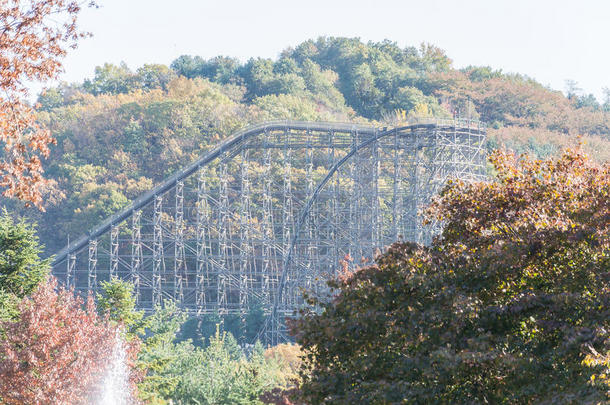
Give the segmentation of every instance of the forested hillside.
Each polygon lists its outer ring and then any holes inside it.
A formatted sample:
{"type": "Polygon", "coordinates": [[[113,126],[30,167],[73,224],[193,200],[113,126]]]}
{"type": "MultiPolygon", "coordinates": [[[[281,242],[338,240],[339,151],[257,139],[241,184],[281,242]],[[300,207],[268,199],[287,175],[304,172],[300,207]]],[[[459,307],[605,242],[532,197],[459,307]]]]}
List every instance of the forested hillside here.
{"type": "Polygon", "coordinates": [[[43,212],[24,208],[6,200],[12,210],[38,220],[40,237],[50,255],[109,215],[127,205],[134,198],[238,129],[253,123],[275,119],[354,121],[388,125],[419,117],[460,117],[480,119],[489,125],[490,148],[503,144],[518,151],[543,156],[555,153],[560,147],[581,140],[597,160],[610,160],[610,98],[600,105],[592,96],[571,92],[566,96],[519,74],[506,74],[488,67],[453,68],[451,61],[444,51],[429,45],[401,48],[392,42],[364,43],[357,39],[339,38],[319,38],[282,51],[277,59],[252,59],[244,63],[222,55],[208,60],[195,56],[181,56],[169,65],[145,65],[132,72],[127,66],[106,65],[96,68],[93,78],[77,84],[63,84],[39,96],[39,120],[50,128],[58,143],[45,163],[47,176],[51,180],[43,212]]]}

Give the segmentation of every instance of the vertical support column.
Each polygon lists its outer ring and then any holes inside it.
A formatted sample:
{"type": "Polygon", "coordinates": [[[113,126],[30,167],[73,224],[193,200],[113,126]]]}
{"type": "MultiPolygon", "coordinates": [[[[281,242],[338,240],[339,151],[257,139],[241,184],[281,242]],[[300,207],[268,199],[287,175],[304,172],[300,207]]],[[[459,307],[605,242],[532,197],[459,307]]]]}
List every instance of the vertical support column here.
{"type": "Polygon", "coordinates": [[[136,303],[138,303],[140,298],[140,274],[142,262],[142,252],[141,229],[141,210],[133,211],[132,218],[132,250],[130,272],[130,279],[134,287],[136,303]]]}
{"type": "MultiPolygon", "coordinates": [[[[463,149],[464,143],[459,141],[457,130],[457,127],[453,126],[453,136],[450,155],[450,159],[449,176],[453,177],[460,176],[460,169],[459,164],[458,160],[463,162],[461,156],[463,156],[463,149]]],[[[470,133],[470,130],[467,131],[470,133]]],[[[463,169],[464,167],[460,168],[463,169]]],[[[470,121],[469,124],[470,127],[470,121]]]]}
{"type": "MultiPolygon", "coordinates": [[[[268,144],[265,150],[263,180],[263,214],[261,226],[263,236],[262,247],[262,257],[263,263],[261,271],[262,293],[265,307],[268,308],[271,304],[271,291],[273,287],[278,282],[272,283],[273,271],[273,259],[272,242],[274,238],[271,185],[272,184],[271,161],[271,149],[268,144]]],[[[266,132],[267,142],[270,135],[266,132]]]]}
{"type": "Polygon", "coordinates": [[[228,216],[228,185],[227,168],[226,163],[222,162],[220,168],[219,225],[219,241],[218,245],[219,251],[219,266],[217,280],[217,302],[219,314],[226,314],[228,310],[227,305],[227,280],[229,273],[228,244],[228,229],[229,225],[228,216]]]}
{"type": "Polygon", "coordinates": [[[400,212],[402,208],[401,187],[401,182],[402,178],[401,171],[401,162],[399,150],[398,135],[398,131],[394,129],[393,161],[394,166],[393,177],[393,196],[392,219],[392,234],[395,241],[399,239],[400,233],[400,226],[402,213],[400,212]]]}
{"type": "Polygon", "coordinates": [[[156,195],[154,201],[153,226],[153,257],[152,292],[153,307],[157,305],[161,304],[161,296],[162,292],[161,287],[161,273],[163,272],[165,264],[164,259],[163,239],[162,230],[162,208],[163,200],[162,196],[156,195]]]}
{"type": "MultiPolygon", "coordinates": [[[[374,255],[377,250],[382,248],[381,243],[381,229],[380,231],[381,224],[380,213],[379,190],[379,174],[380,170],[379,147],[378,141],[375,141],[372,146],[373,180],[372,212],[371,216],[372,220],[372,239],[371,254],[374,255]]],[[[374,136],[377,136],[377,130],[375,130],[374,136]]]]}
{"type": "MultiPolygon", "coordinates": [[[[362,255],[361,248],[361,234],[360,223],[362,215],[360,204],[360,193],[361,183],[359,161],[359,152],[357,152],[351,157],[349,165],[351,186],[349,202],[349,228],[347,237],[349,241],[349,255],[357,264],[362,255]]],[[[359,143],[359,139],[357,130],[352,131],[352,150],[356,149],[359,143]]]]}
{"type": "Polygon", "coordinates": [[[185,276],[185,265],[184,230],[184,205],[183,190],[184,186],[183,181],[178,181],[175,188],[175,216],[174,221],[175,225],[174,230],[174,292],[173,290],[174,300],[179,303],[183,302],[184,297],[183,284],[183,279],[185,276]]]}
{"type": "MultiPolygon", "coordinates": [[[[450,139],[446,139],[445,134],[436,126],[417,136],[418,146],[422,148],[422,152],[418,157],[418,176],[421,175],[418,179],[417,188],[418,186],[417,195],[418,196],[417,207],[418,212],[422,208],[439,187],[445,177],[450,158],[449,154],[452,147],[450,139]]],[[[438,228],[438,225],[436,221],[424,227],[422,222],[422,218],[417,215],[417,241],[420,243],[427,243],[438,228]]]]}
{"type": "MultiPolygon", "coordinates": [[[[282,248],[283,252],[282,259],[282,263],[287,263],[286,259],[288,254],[289,249],[293,232],[293,225],[292,208],[293,202],[291,176],[292,176],[291,163],[291,151],[285,144],[284,149],[283,162],[283,195],[282,228],[282,248]]],[[[286,290],[283,296],[285,303],[288,306],[293,294],[293,281],[291,276],[290,269],[282,269],[286,275],[286,290]]]]}
{"type": "Polygon", "coordinates": [[[72,252],[68,254],[67,258],[66,281],[66,288],[69,289],[75,286],[74,278],[75,278],[76,256],[76,255],[72,252]]]}
{"type": "Polygon", "coordinates": [[[118,240],[119,234],[119,229],[118,225],[114,224],[111,226],[110,237],[110,266],[109,273],[110,279],[117,276],[118,264],[118,256],[119,244],[118,240]]]}
{"type": "Polygon", "coordinates": [[[409,241],[414,241],[414,235],[413,208],[415,199],[414,190],[414,185],[415,157],[418,152],[415,146],[415,141],[412,133],[405,137],[403,134],[405,141],[406,149],[405,164],[406,170],[408,177],[404,178],[408,185],[408,194],[406,197],[404,213],[405,231],[405,239],[409,241]]]}
{"type": "MultiPolygon", "coordinates": [[[[317,234],[318,230],[316,206],[316,202],[314,202],[307,217],[307,258],[307,272],[305,276],[305,289],[310,292],[314,287],[313,283],[319,271],[318,252],[318,247],[319,239],[317,234]]],[[[309,201],[313,197],[314,189],[313,166],[313,148],[311,144],[311,135],[308,131],[308,138],[306,164],[307,188],[305,201],[309,201]]]]}
{"type": "Polygon", "coordinates": [[[88,248],[88,290],[92,292],[97,291],[97,240],[90,240],[88,248]]]}
{"type": "Polygon", "coordinates": [[[476,180],[483,180],[486,176],[486,160],[485,149],[486,139],[487,135],[485,126],[479,123],[477,128],[477,132],[475,137],[474,137],[476,145],[473,148],[473,159],[477,165],[477,169],[474,171],[476,175],[476,180]]]}
{"type": "MultiPolygon", "coordinates": [[[[364,188],[365,180],[364,176],[365,158],[362,153],[358,153],[354,158],[356,158],[355,183],[355,197],[353,202],[355,206],[354,211],[356,213],[355,222],[356,241],[354,261],[357,266],[366,255],[368,244],[368,235],[365,234],[365,227],[364,222],[366,207],[366,200],[364,197],[364,188]]],[[[357,142],[360,144],[361,140],[356,129],[356,134],[357,142]]]]}
{"type": "Polygon", "coordinates": [[[240,225],[239,280],[239,305],[241,334],[242,340],[245,339],[246,325],[246,313],[248,309],[249,286],[251,273],[250,275],[251,246],[249,227],[250,227],[250,190],[249,173],[248,150],[244,147],[241,152],[240,172],[241,176],[240,199],[240,225]]]}
{"type": "Polygon", "coordinates": [[[208,245],[209,217],[210,213],[207,197],[206,176],[207,172],[205,166],[199,170],[197,194],[197,231],[196,261],[197,270],[196,279],[196,302],[198,313],[206,308],[207,302],[207,298],[206,294],[209,287],[209,256],[210,250],[208,245]]]}
{"type": "Polygon", "coordinates": [[[412,214],[414,221],[414,242],[422,243],[422,223],[418,215],[418,211],[420,206],[421,197],[420,176],[419,177],[422,163],[422,156],[424,153],[422,144],[423,138],[418,132],[415,131],[411,134],[414,139],[414,153],[415,158],[413,164],[413,202],[413,210],[412,214]]]}
{"type": "MultiPolygon", "coordinates": [[[[340,223],[339,214],[340,216],[339,207],[339,174],[334,174],[334,180],[331,180],[331,217],[329,221],[331,225],[331,238],[330,243],[332,244],[330,266],[329,270],[332,275],[338,267],[338,262],[340,258],[339,239],[339,231],[340,223]]],[[[335,144],[335,135],[334,130],[331,130],[330,136],[331,158],[331,163],[330,167],[334,166],[337,160],[335,144]]]]}

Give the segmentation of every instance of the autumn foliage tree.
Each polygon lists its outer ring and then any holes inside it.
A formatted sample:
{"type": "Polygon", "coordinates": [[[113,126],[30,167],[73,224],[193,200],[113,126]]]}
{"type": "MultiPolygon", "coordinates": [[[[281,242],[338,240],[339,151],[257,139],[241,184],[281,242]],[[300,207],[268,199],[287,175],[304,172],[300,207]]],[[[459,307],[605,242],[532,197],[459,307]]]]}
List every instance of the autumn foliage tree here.
{"type": "Polygon", "coordinates": [[[320,302],[322,313],[309,312],[292,326],[306,354],[301,392],[307,403],[542,403],[605,403],[610,397],[610,164],[595,165],[580,150],[569,150],[557,158],[541,161],[497,151],[491,158],[497,174],[494,181],[474,184],[450,183],[428,210],[429,218],[444,221],[444,232],[428,247],[405,242],[395,244],[372,265],[331,283],[337,293],[329,302],[320,302]]]}
{"type": "MultiPolygon", "coordinates": [[[[98,394],[103,374],[107,367],[117,340],[117,329],[119,325],[97,315],[93,299],[89,298],[86,303],[74,295],[72,291],[58,288],[55,280],[51,279],[48,283],[42,283],[30,298],[26,298],[19,304],[19,315],[16,320],[0,322],[0,327],[5,335],[0,341],[0,402],[4,404],[66,404],[87,403],[98,394]]],[[[135,341],[128,349],[128,353],[134,358],[137,347],[135,341]]]]}
{"type": "MultiPolygon", "coordinates": [[[[42,175],[41,159],[49,155],[49,145],[55,142],[49,131],[41,127],[36,121],[35,111],[25,100],[28,95],[27,83],[33,81],[44,82],[58,77],[62,67],[61,60],[66,54],[66,49],[75,47],[78,39],[87,34],[78,31],[76,23],[83,2],[76,0],[1,0],[0,5],[0,140],[4,145],[0,167],[0,187],[4,188],[3,195],[17,198],[41,207],[42,193],[46,183],[42,175]]],[[[95,4],[92,0],[89,5],[95,4]]]]}

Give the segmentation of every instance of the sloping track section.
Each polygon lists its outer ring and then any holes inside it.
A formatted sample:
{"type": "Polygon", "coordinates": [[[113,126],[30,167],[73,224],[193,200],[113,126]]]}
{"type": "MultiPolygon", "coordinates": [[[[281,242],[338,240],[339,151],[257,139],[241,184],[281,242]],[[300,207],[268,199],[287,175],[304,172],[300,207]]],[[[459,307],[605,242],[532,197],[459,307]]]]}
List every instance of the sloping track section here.
{"type": "Polygon", "coordinates": [[[115,276],[134,283],[138,308],[149,310],[166,299],[173,299],[187,312],[197,314],[245,314],[254,306],[262,308],[269,317],[277,320],[293,313],[303,305],[302,290],[317,294],[325,293],[325,279],[338,271],[342,259],[349,258],[355,265],[365,262],[398,238],[426,243],[438,226],[422,227],[419,212],[451,177],[473,182],[485,178],[485,128],[478,121],[434,120],[393,128],[378,128],[353,124],[285,121],[264,123],[238,132],[201,157],[59,252],[53,261],[53,274],[65,285],[82,293],[97,292],[101,282],[115,276]]]}

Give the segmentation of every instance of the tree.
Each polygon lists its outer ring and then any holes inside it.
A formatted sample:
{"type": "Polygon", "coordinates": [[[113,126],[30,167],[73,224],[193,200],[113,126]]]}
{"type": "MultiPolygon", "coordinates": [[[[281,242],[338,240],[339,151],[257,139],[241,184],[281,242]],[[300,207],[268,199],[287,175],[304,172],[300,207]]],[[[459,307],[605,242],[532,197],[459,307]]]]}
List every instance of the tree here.
{"type": "MultiPolygon", "coordinates": [[[[84,89],[94,95],[103,94],[112,94],[127,93],[139,87],[138,78],[128,67],[123,61],[119,66],[107,63],[102,66],[95,67],[95,77],[91,80],[85,80],[83,85],[84,89]]],[[[147,77],[142,77],[143,82],[147,84],[147,77]]]]}
{"type": "Polygon", "coordinates": [[[163,305],[156,306],[152,315],[147,318],[147,330],[148,338],[144,339],[141,351],[138,358],[138,365],[141,370],[146,370],[146,374],[138,386],[140,398],[144,401],[156,403],[162,401],[162,398],[170,398],[174,392],[179,381],[178,377],[171,372],[171,365],[177,361],[178,355],[178,348],[174,342],[182,324],[186,319],[186,315],[180,311],[173,301],[164,301],[163,305]]]}
{"type": "Polygon", "coordinates": [[[40,259],[43,248],[39,244],[34,227],[23,221],[18,222],[4,209],[0,218],[0,320],[9,319],[17,315],[17,304],[24,297],[32,293],[46,278],[49,271],[50,259],[40,259]]]}
{"type": "Polygon", "coordinates": [[[601,106],[595,96],[592,94],[584,95],[579,96],[576,97],[576,101],[575,104],[577,108],[588,108],[595,111],[600,110],[601,106]]]}
{"type": "MultiPolygon", "coordinates": [[[[35,110],[24,101],[28,97],[27,81],[45,81],[56,78],[61,71],[61,59],[65,56],[67,47],[75,47],[78,39],[86,35],[77,30],[77,17],[81,9],[81,2],[74,0],[33,0],[26,2],[15,0],[5,0],[0,6],[0,111],[0,142],[5,143],[0,164],[0,187],[4,188],[3,195],[18,198],[29,204],[41,205],[45,181],[42,175],[41,158],[49,156],[49,145],[55,143],[48,130],[44,129],[36,122],[35,110]]],[[[88,5],[95,5],[93,0],[88,5]]]]}
{"type": "Polygon", "coordinates": [[[603,111],[608,112],[610,112],[610,88],[606,87],[605,87],[602,89],[604,96],[602,107],[603,111]]]}
{"type": "Polygon", "coordinates": [[[445,51],[431,44],[426,43],[422,43],[420,46],[421,63],[425,69],[424,72],[435,71],[446,71],[450,69],[452,64],[452,60],[446,55],[445,51]]]}
{"type": "Polygon", "coordinates": [[[582,87],[581,89],[578,84],[575,80],[569,79],[565,80],[566,95],[568,99],[572,100],[581,95],[582,91],[582,87]]]}
{"type": "Polygon", "coordinates": [[[167,90],[168,83],[176,77],[175,72],[166,66],[158,64],[148,64],[137,69],[137,73],[138,79],[142,87],[146,89],[155,89],[159,88],[165,90],[167,90]]]}
{"type": "Polygon", "coordinates": [[[83,300],[74,296],[72,292],[58,287],[56,281],[52,278],[49,282],[41,284],[31,297],[23,299],[19,305],[19,314],[16,320],[0,322],[0,329],[5,330],[5,336],[0,341],[0,399],[3,404],[66,404],[83,403],[95,394],[116,340],[117,327],[108,323],[106,319],[98,317],[93,301],[90,297],[83,308],[83,300]]]}
{"type": "Polygon", "coordinates": [[[330,283],[337,291],[329,301],[319,302],[322,313],[309,312],[293,323],[293,329],[306,354],[301,392],[307,403],[600,403],[610,400],[610,185],[610,164],[596,165],[578,150],[568,150],[557,158],[540,161],[497,151],[490,157],[496,172],[495,182],[470,184],[451,182],[428,210],[428,218],[444,222],[444,232],[429,246],[397,242],[372,265],[330,283]]]}
{"type": "Polygon", "coordinates": [[[172,62],[170,66],[179,76],[183,76],[191,79],[197,77],[201,76],[202,67],[205,63],[204,59],[198,56],[194,57],[189,55],[182,55],[172,62]]]}
{"type": "Polygon", "coordinates": [[[133,285],[117,278],[113,278],[109,281],[103,281],[101,284],[101,294],[97,294],[97,304],[98,310],[101,316],[108,315],[110,320],[119,324],[123,327],[129,339],[135,338],[139,335],[143,335],[145,324],[142,320],[144,312],[136,310],[136,300],[133,294],[133,285]]]}

